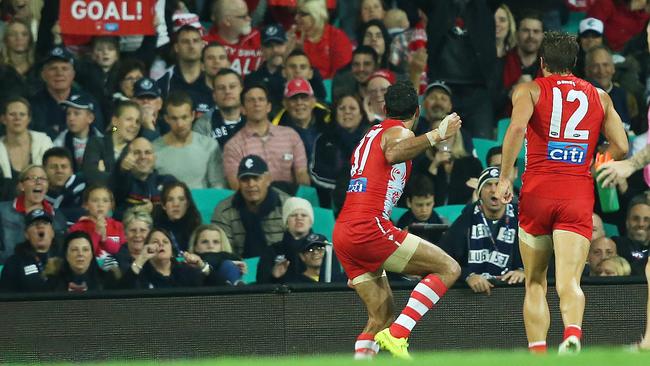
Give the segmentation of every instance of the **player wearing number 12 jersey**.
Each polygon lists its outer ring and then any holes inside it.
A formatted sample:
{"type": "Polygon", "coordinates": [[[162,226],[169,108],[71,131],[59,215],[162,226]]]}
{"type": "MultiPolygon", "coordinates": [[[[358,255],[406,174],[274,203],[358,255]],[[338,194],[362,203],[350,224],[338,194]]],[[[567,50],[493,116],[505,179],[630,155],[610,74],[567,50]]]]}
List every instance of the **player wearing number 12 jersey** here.
{"type": "Polygon", "coordinates": [[[388,119],[370,129],[357,146],[351,159],[351,176],[345,202],[335,225],[333,235],[334,249],[349,278],[349,282],[365,304],[368,314],[368,323],[355,342],[355,359],[372,358],[380,348],[386,349],[396,357],[409,358],[407,338],[417,322],[444,294],[460,274],[460,266],[441,249],[423,239],[394,227],[390,220],[392,208],[400,198],[410,172],[413,158],[438,142],[455,135],[461,125],[460,118],[455,114],[447,116],[437,129],[416,137],[412,132],[419,117],[418,98],[416,91],[409,83],[399,82],[387,89],[385,108],[388,119]],[[393,322],[393,297],[384,270],[422,277],[422,282],[418,283],[401,315],[393,322]]]}
{"type": "Polygon", "coordinates": [[[556,272],[556,289],[560,299],[560,308],[565,328],[564,339],[559,348],[560,353],[579,352],[581,347],[582,323],[585,301],[580,285],[580,279],[586,260],[592,233],[592,214],[594,202],[593,182],[590,169],[599,135],[602,131],[609,143],[608,150],[616,160],[624,157],[628,149],[627,138],[620,119],[607,93],[572,75],[570,70],[574,67],[578,48],[575,38],[566,34],[552,32],[545,35],[540,53],[543,77],[518,86],[512,96],[513,108],[511,123],[504,139],[501,172],[496,194],[506,203],[512,199],[511,183],[506,177],[511,176],[515,159],[519,152],[525,135],[527,144],[526,169],[523,175],[519,207],[519,239],[526,280],[526,293],[524,301],[524,322],[531,352],[546,352],[546,338],[550,322],[546,293],[546,274],[551,253],[555,250],[556,272]]]}

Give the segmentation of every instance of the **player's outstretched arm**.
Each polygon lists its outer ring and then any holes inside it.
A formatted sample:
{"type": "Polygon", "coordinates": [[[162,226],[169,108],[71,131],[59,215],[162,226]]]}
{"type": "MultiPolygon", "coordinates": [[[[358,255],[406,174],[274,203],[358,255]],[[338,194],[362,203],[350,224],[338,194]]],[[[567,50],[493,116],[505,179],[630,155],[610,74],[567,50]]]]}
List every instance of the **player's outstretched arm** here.
{"type": "Polygon", "coordinates": [[[401,127],[393,127],[387,130],[382,136],[381,146],[385,157],[388,163],[395,164],[410,160],[434,145],[439,142],[447,139],[456,134],[460,128],[462,123],[461,119],[456,113],[452,113],[443,119],[438,128],[419,136],[414,136],[413,132],[408,129],[401,127]]]}
{"type": "Polygon", "coordinates": [[[511,121],[505,135],[502,150],[502,158],[500,178],[497,188],[497,196],[502,202],[507,203],[511,201],[512,197],[511,181],[506,177],[512,176],[515,161],[521,149],[523,142],[527,125],[534,111],[534,96],[539,95],[539,88],[535,82],[527,82],[517,86],[513,93],[512,98],[513,109],[511,117],[511,121]]]}

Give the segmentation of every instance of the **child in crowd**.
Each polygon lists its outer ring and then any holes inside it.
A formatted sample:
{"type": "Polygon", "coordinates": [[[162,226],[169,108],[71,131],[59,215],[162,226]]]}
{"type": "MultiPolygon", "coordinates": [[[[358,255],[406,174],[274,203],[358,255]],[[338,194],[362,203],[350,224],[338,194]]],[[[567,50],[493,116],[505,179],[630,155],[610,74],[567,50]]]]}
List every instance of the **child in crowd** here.
{"type": "MultiPolygon", "coordinates": [[[[408,183],[405,193],[406,197],[406,203],[409,210],[397,221],[397,227],[405,229],[408,229],[408,226],[414,223],[437,224],[443,224],[442,220],[433,209],[435,203],[434,190],[434,186],[432,180],[423,175],[414,175],[408,183]]],[[[420,233],[424,238],[434,243],[438,242],[442,233],[441,231],[426,231],[420,233]]]]}
{"type": "Polygon", "coordinates": [[[117,253],[122,245],[126,242],[122,223],[110,217],[114,206],[114,199],[112,191],[104,186],[95,185],[88,188],[84,193],[84,201],[83,206],[88,212],[88,216],[81,217],[69,230],[70,232],[77,231],[82,231],[87,233],[92,238],[93,250],[96,257],[104,257],[108,254],[113,255],[117,253]]]}

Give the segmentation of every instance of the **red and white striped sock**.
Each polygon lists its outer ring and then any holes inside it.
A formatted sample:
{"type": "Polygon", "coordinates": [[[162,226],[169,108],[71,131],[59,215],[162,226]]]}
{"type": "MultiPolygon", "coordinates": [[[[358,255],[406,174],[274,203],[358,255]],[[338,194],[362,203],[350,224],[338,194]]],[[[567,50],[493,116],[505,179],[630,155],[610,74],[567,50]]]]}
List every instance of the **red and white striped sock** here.
{"type": "Polygon", "coordinates": [[[355,352],[354,359],[370,359],[374,357],[378,353],[379,349],[379,345],[375,342],[373,333],[361,333],[357,338],[355,345],[355,352]]]}
{"type": "Polygon", "coordinates": [[[577,325],[570,325],[565,328],[563,336],[563,340],[565,340],[569,337],[571,336],[575,336],[579,339],[581,339],[582,334],[581,327],[577,325]]]}
{"type": "Polygon", "coordinates": [[[528,348],[530,352],[530,353],[539,354],[543,354],[547,352],[547,346],[546,341],[538,341],[536,342],[531,342],[528,344],[528,348]]]}
{"type": "Polygon", "coordinates": [[[389,329],[392,336],[399,338],[408,338],[413,328],[423,315],[435,305],[446,292],[447,288],[446,286],[437,275],[429,274],[421,281],[417,285],[414,289],[405,308],[389,329]]]}

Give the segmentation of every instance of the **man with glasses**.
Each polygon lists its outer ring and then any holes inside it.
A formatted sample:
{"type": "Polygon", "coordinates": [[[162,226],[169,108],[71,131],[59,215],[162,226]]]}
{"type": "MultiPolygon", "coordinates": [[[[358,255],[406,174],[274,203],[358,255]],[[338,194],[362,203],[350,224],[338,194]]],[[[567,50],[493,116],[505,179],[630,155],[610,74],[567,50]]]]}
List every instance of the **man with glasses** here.
{"type": "Polygon", "coordinates": [[[251,20],[245,0],[216,0],[213,5],[211,19],[214,24],[207,35],[204,37],[207,42],[217,42],[224,45],[231,63],[231,68],[243,76],[247,75],[258,69],[262,61],[261,40],[259,31],[252,29],[251,20]]]}

